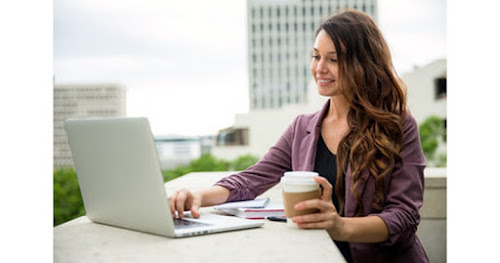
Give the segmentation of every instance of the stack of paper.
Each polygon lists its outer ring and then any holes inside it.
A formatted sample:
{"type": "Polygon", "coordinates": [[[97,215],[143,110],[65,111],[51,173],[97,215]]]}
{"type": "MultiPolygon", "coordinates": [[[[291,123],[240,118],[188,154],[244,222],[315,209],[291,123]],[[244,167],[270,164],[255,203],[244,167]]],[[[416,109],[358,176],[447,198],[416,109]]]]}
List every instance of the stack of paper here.
{"type": "Polygon", "coordinates": [[[284,209],[283,204],[269,204],[269,197],[264,199],[258,199],[246,201],[225,203],[220,205],[214,206],[215,209],[243,218],[250,219],[264,219],[267,217],[284,217],[284,209]]]}

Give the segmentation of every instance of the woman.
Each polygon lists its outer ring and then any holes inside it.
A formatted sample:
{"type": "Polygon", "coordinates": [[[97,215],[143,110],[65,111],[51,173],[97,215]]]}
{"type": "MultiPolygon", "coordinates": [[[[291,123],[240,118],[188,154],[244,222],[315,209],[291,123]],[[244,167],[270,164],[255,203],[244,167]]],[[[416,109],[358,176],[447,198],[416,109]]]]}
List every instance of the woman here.
{"type": "Polygon", "coordinates": [[[374,21],[367,14],[354,10],[347,10],[325,20],[317,31],[311,58],[311,71],[320,94],[330,98],[322,109],[316,113],[298,116],[267,154],[255,165],[242,172],[223,179],[210,188],[195,193],[184,189],[176,192],[168,199],[174,216],[176,210],[180,216],[185,209],[190,209],[194,217],[199,217],[198,208],[230,201],[253,199],[278,183],[284,172],[294,170],[317,171],[321,176],[315,179],[323,188],[322,198],[296,204],[295,209],[317,208],[321,212],[292,218],[300,228],[318,228],[326,230],[349,262],[428,262],[425,252],[415,233],[420,220],[419,209],[422,205],[424,184],[423,173],[425,162],[419,139],[417,124],[406,108],[406,100],[402,83],[394,71],[388,46],[374,21]]]}

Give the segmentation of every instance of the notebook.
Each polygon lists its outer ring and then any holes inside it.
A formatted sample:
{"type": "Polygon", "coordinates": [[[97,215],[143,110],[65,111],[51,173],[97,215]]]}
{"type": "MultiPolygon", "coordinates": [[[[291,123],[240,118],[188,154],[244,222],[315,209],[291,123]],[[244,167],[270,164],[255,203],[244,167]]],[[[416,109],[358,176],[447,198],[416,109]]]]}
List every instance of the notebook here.
{"type": "Polygon", "coordinates": [[[279,203],[272,203],[263,207],[246,207],[224,208],[214,207],[214,209],[222,211],[242,218],[251,219],[264,219],[270,217],[278,217],[285,218],[284,209],[283,204],[279,203]]]}
{"type": "Polygon", "coordinates": [[[87,217],[94,222],[169,237],[182,237],[226,231],[252,228],[262,226],[263,222],[242,219],[235,217],[204,213],[197,220],[186,213],[185,219],[181,220],[172,218],[152,133],[150,128],[149,121],[145,118],[93,118],[91,119],[70,119],[65,121],[65,127],[78,179],[87,217]]]}

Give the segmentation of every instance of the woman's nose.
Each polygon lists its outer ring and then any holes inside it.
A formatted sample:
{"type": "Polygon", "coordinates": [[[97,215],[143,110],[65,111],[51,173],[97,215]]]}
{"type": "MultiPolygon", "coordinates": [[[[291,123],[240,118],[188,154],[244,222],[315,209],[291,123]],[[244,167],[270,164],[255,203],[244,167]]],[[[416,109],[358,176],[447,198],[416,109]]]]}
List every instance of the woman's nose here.
{"type": "Polygon", "coordinates": [[[323,72],[327,71],[327,69],[324,63],[325,63],[324,60],[320,60],[320,62],[319,60],[316,66],[316,71],[319,72],[323,72]]]}

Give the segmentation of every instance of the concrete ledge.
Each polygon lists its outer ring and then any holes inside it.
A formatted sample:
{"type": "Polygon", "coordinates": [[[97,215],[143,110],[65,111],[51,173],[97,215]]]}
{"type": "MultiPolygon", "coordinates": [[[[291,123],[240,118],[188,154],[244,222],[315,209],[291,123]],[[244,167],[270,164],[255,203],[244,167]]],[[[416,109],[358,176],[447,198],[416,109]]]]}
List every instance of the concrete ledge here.
{"type": "Polygon", "coordinates": [[[446,219],[447,202],[446,179],[446,168],[427,168],[425,171],[425,179],[424,202],[420,212],[422,219],[446,219]]]}
{"type": "Polygon", "coordinates": [[[425,178],[424,203],[420,211],[421,217],[421,222],[417,231],[417,235],[421,241],[431,262],[446,262],[446,250],[447,218],[447,172],[446,168],[434,168],[426,168],[424,172],[425,178]]]}

